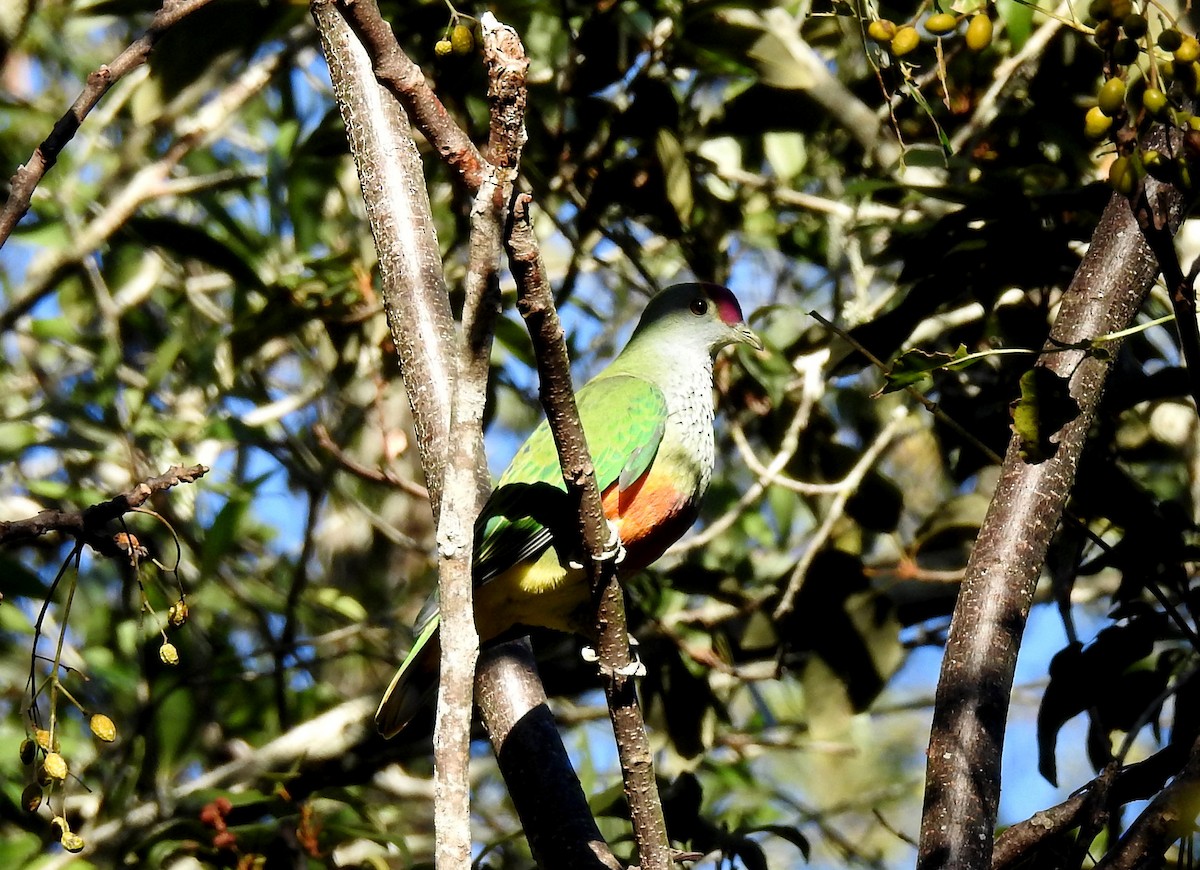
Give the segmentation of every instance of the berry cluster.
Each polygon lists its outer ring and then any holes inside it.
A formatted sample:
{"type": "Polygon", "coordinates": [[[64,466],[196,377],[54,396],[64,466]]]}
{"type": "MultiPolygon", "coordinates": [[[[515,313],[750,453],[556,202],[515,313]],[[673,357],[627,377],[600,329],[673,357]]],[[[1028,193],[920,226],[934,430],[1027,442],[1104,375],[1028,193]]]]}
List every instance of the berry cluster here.
{"type": "MultiPolygon", "coordinates": [[[[926,17],[923,23],[924,29],[931,35],[939,40],[956,34],[964,20],[968,21],[964,36],[965,45],[973,52],[981,52],[991,44],[993,35],[993,23],[987,11],[980,11],[968,16],[957,15],[949,12],[937,12],[926,17]]],[[[886,18],[879,18],[871,21],[867,28],[867,34],[870,39],[884,47],[895,57],[899,58],[910,54],[920,46],[921,42],[916,20],[900,25],[886,18]]]]}
{"type": "MultiPolygon", "coordinates": [[[[45,729],[37,729],[32,736],[22,741],[19,750],[20,761],[33,773],[32,781],[24,789],[21,796],[21,805],[27,812],[36,813],[56,789],[60,792],[69,774],[69,767],[66,759],[59,750],[59,742],[56,735],[45,729]]],[[[72,831],[66,817],[59,812],[53,816],[51,823],[57,831],[60,843],[67,852],[77,853],[85,847],[84,838],[72,831]]],[[[95,714],[90,717],[89,726],[94,736],[103,743],[112,743],[116,738],[116,728],[112,720],[104,714],[95,714]]]]}
{"type": "Polygon", "coordinates": [[[1157,36],[1152,33],[1153,25],[1143,12],[1136,11],[1132,0],[1093,0],[1088,9],[1094,25],[1090,35],[1104,54],[1105,78],[1097,93],[1096,102],[1085,114],[1084,132],[1092,140],[1110,142],[1117,149],[1107,177],[1112,187],[1122,194],[1132,195],[1146,174],[1188,188],[1192,186],[1190,162],[1200,155],[1200,120],[1189,109],[1200,92],[1200,43],[1194,36],[1183,34],[1174,23],[1158,18],[1157,36]],[[1143,145],[1145,135],[1155,122],[1176,128],[1181,134],[1182,147],[1169,154],[1143,145]]]}

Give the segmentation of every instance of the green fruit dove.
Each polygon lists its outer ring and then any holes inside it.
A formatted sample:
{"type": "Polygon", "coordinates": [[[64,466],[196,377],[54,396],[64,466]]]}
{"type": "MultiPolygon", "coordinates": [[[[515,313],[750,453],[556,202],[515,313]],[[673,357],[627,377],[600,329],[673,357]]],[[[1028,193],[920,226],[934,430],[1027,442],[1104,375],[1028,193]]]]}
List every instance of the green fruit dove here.
{"type": "MultiPolygon", "coordinates": [[[[762,343],[746,324],[738,301],[727,287],[707,283],[673,285],[651,299],[625,349],[577,394],[577,405],[593,461],[606,515],[617,531],[626,553],[618,571],[627,577],[652,563],[692,525],[714,469],[713,360],[717,350],[739,342],[762,350],[762,343]]],[[[540,627],[595,636],[591,590],[577,555],[577,519],[568,503],[557,452],[545,420],[526,440],[500,479],[476,522],[473,575],[475,617],[481,643],[515,635],[514,629],[540,627]]],[[[399,732],[426,701],[437,684],[440,652],[437,604],[419,621],[418,638],[385,694],[374,719],[380,732],[389,737],[399,732]]]]}

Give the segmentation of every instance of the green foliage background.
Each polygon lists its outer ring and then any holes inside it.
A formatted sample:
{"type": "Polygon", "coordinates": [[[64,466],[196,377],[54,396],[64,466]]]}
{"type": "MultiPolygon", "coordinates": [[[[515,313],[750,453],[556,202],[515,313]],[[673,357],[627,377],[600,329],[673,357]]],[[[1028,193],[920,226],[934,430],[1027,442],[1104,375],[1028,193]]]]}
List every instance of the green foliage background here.
{"type": "MultiPolygon", "coordinates": [[[[531,57],[529,135],[522,175],[539,202],[538,227],[581,380],[619,348],[648,292],[687,275],[730,283],[772,351],[719,365],[721,465],[699,529],[724,524],[703,548],[685,543],[629,588],[648,675],[643,687],[674,834],[701,851],[720,850],[746,868],[795,866],[810,849],[814,866],[884,867],[911,864],[933,678],[925,648],[938,645],[997,470],[984,451],[923,413],[904,392],[873,396],[882,380],[849,345],[806,314],[815,307],[884,359],[913,345],[931,351],[1037,348],[1109,191],[1095,180],[1103,154],[1082,137],[1083,112],[1100,79],[1100,55],[1085,36],[1011,0],[996,5],[997,39],[981,54],[946,38],[941,78],[931,39],[903,64],[864,40],[862,17],[909,18],[916,7],[806,3],[525,1],[495,8],[522,36],[531,57]],[[1004,64],[1037,35],[1048,37],[1014,74],[1004,64]],[[792,578],[804,579],[791,614],[775,612],[792,578]],[[764,466],[783,454],[772,483],[745,454],[764,466]]],[[[372,242],[315,33],[302,3],[216,1],[165,36],[146,67],[117,84],[64,152],[0,259],[0,512],[5,520],[98,502],[174,463],[212,465],[212,474],[153,503],[161,518],[131,515],[128,528],[166,565],[186,588],[191,621],[167,632],[181,659],[172,669],[157,654],[177,578],[144,561],[139,571],[87,554],[50,595],[68,546],[50,539],[0,553],[0,865],[56,866],[64,861],[47,819],[19,810],[34,619],[50,598],[38,654],[49,656],[65,619],[64,684],[86,708],[115,720],[118,742],[98,747],[69,703],[60,702],[68,817],[89,842],[93,866],[159,866],[192,855],[205,866],[233,866],[240,855],[302,855],[312,867],[428,861],[432,828],[427,735],[360,745],[335,764],[305,768],[303,753],[212,789],[186,785],[351,699],[378,697],[433,580],[428,504],[409,491],[355,475],[317,437],[318,426],[356,463],[422,482],[394,352],[382,315],[372,242]],[[231,797],[238,852],[216,849],[200,811],[220,794],[231,797]]],[[[1041,771],[1054,778],[1053,741],[1063,723],[1088,710],[1092,763],[1136,732],[1141,753],[1174,733],[1160,694],[1194,666],[1195,652],[1145,589],[1167,587],[1196,627],[1189,581],[1196,484],[1195,432],[1172,329],[1159,325],[1125,343],[1072,508],[1114,547],[1107,555],[1069,533],[1055,552],[1043,600],[1059,599],[1071,646],[1057,662],[1091,680],[1050,682],[1041,732],[1041,771]],[[1083,645],[1102,627],[1133,640],[1109,655],[1083,645]]],[[[141,32],[155,3],[43,0],[6,32],[0,124],[0,167],[24,162],[94,70],[141,32]]],[[[602,810],[620,793],[594,678],[568,638],[536,639],[584,787],[602,810]]],[[[441,98],[478,140],[487,133],[483,70],[476,56],[434,57],[451,15],[442,1],[382,4],[403,46],[431,77],[441,98]]],[[[992,356],[969,368],[936,371],[920,385],[982,444],[1002,453],[1027,356],[992,356]]],[[[498,331],[488,442],[497,472],[538,417],[529,341],[511,308],[498,331]]],[[[528,851],[484,743],[475,756],[477,838],[485,867],[528,867],[528,851]]],[[[465,272],[469,200],[430,154],[427,176],[451,288],[465,272]]],[[[1089,778],[1078,743],[1058,750],[1076,785],[1089,778]]],[[[1026,783],[1040,760],[1021,744],[1009,750],[1026,783]]],[[[1146,320],[1171,311],[1161,292],[1146,306],[1146,320]]],[[[1028,714],[1048,679],[1029,675],[1028,714]]]]}

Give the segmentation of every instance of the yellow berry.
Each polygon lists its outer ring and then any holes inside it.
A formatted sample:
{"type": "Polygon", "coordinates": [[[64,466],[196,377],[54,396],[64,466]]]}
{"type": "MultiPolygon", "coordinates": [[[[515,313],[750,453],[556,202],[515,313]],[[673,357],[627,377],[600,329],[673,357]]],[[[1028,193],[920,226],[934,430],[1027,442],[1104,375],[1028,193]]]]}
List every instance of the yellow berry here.
{"type": "Polygon", "coordinates": [[[178,652],[175,646],[169,642],[165,642],[160,646],[159,653],[160,660],[165,664],[174,666],[178,664],[179,660],[178,652]]]}
{"type": "Polygon", "coordinates": [[[31,783],[22,792],[20,804],[27,812],[34,813],[39,809],[43,799],[43,788],[39,784],[31,783]]]}
{"type": "Polygon", "coordinates": [[[474,40],[471,28],[463,24],[459,23],[454,26],[452,30],[450,39],[453,51],[458,54],[463,55],[468,54],[474,49],[474,40]]]}
{"type": "Polygon", "coordinates": [[[957,28],[958,20],[953,14],[947,13],[938,13],[928,17],[925,22],[926,29],[931,33],[937,35],[944,35],[952,32],[957,28]]]}
{"type": "Polygon", "coordinates": [[[435,53],[439,56],[445,56],[450,54],[453,49],[451,41],[447,39],[441,39],[436,42],[434,47],[435,53]]]}
{"type": "Polygon", "coordinates": [[[51,743],[49,731],[42,729],[37,729],[34,738],[39,747],[46,751],[50,751],[52,748],[50,744],[51,743]]]}
{"type": "Polygon", "coordinates": [[[51,752],[46,757],[43,763],[43,769],[47,777],[52,780],[60,782],[66,779],[68,772],[68,766],[63,756],[56,752],[51,752]]]}
{"type": "Polygon", "coordinates": [[[85,842],[81,836],[73,832],[68,831],[63,834],[59,842],[65,850],[72,853],[78,853],[84,848],[85,842]]]}
{"type": "Polygon", "coordinates": [[[1156,116],[1163,112],[1167,105],[1167,97],[1162,91],[1156,88],[1148,88],[1144,91],[1142,102],[1145,109],[1152,115],[1156,116]]]}
{"type": "Polygon", "coordinates": [[[885,19],[875,19],[868,25],[867,32],[869,38],[878,43],[882,44],[890,42],[895,35],[897,30],[896,25],[891,20],[885,19]]]}
{"type": "Polygon", "coordinates": [[[1194,36],[1186,36],[1182,40],[1178,48],[1174,50],[1173,55],[1175,60],[1186,64],[1193,62],[1200,58],[1200,43],[1194,36]]]}
{"type": "Polygon", "coordinates": [[[904,56],[917,48],[920,42],[920,38],[916,28],[910,25],[906,25],[897,29],[895,36],[891,39],[891,49],[893,54],[898,57],[904,56]]]}
{"type": "Polygon", "coordinates": [[[990,45],[993,34],[993,23],[986,13],[978,13],[972,17],[967,29],[965,40],[968,48],[972,51],[979,52],[984,50],[990,45]]]}
{"type": "Polygon", "coordinates": [[[110,742],[115,741],[116,733],[115,725],[109,716],[102,714],[94,714],[90,720],[90,729],[97,738],[104,742],[110,742]]]}
{"type": "Polygon", "coordinates": [[[1097,106],[1089,109],[1085,116],[1085,134],[1091,139],[1097,140],[1105,137],[1112,126],[1114,120],[1097,106]]]}
{"type": "Polygon", "coordinates": [[[1109,184],[1118,192],[1127,196],[1133,194],[1137,180],[1137,172],[1128,158],[1119,157],[1111,164],[1108,177],[1109,184]]]}
{"type": "Polygon", "coordinates": [[[1119,113],[1123,106],[1126,93],[1126,86],[1123,80],[1114,77],[1105,82],[1098,94],[1098,108],[1106,115],[1112,117],[1119,113]]]}

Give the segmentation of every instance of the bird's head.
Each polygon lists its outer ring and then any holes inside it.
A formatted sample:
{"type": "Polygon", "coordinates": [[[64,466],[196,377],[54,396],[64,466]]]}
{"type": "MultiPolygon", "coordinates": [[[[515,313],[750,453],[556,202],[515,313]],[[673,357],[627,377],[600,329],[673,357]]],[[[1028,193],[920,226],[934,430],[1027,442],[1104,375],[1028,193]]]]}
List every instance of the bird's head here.
{"type": "Polygon", "coordinates": [[[714,283],[695,282],[675,285],[662,291],[650,300],[633,334],[633,338],[652,336],[656,339],[703,344],[712,354],[727,345],[738,343],[747,344],[758,350],[764,349],[761,341],[746,323],[738,300],[728,288],[714,283]]]}

